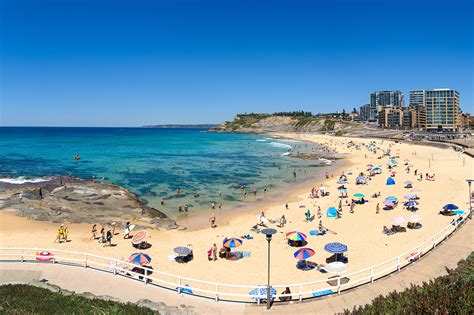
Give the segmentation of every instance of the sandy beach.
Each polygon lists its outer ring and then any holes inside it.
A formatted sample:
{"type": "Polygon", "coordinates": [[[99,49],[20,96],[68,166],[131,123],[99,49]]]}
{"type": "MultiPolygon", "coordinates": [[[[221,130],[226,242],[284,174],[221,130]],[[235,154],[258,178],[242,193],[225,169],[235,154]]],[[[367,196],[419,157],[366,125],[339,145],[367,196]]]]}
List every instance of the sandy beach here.
{"type": "MultiPolygon", "coordinates": [[[[272,254],[272,284],[290,284],[325,279],[329,276],[316,270],[306,271],[297,270],[293,254],[298,248],[289,246],[284,233],[297,230],[308,235],[306,246],[315,250],[315,255],[307,260],[321,264],[331,255],[324,250],[324,245],[331,242],[339,242],[348,245],[349,273],[384,261],[410,249],[439,231],[454,218],[437,214],[446,203],[455,203],[462,209],[467,209],[468,191],[465,179],[474,177],[473,159],[452,150],[374,139],[364,139],[301,134],[283,135],[298,140],[312,141],[329,146],[338,152],[349,154],[346,165],[331,177],[289,193],[287,202],[255,209],[222,218],[217,216],[217,227],[213,229],[207,227],[183,231],[148,230],[147,241],[153,246],[144,251],[152,257],[151,266],[156,270],[203,280],[234,284],[244,284],[253,285],[266,283],[267,269],[267,243],[263,235],[250,232],[251,227],[257,223],[256,215],[264,211],[266,218],[277,219],[284,214],[288,222],[282,229],[273,224],[268,225],[278,231],[271,244],[272,254]],[[421,216],[423,228],[387,236],[382,233],[383,226],[391,226],[390,220],[398,215],[407,218],[415,214],[403,208],[404,196],[410,192],[402,184],[408,180],[413,181],[413,187],[419,189],[419,209],[416,213],[421,216]],[[339,175],[343,172],[347,174],[350,168],[352,171],[347,184],[349,200],[354,193],[362,193],[368,201],[362,205],[356,205],[354,214],[349,212],[349,206],[343,206],[342,219],[326,218],[327,207],[338,207],[340,198],[337,190],[339,175]],[[208,261],[207,252],[215,242],[220,249],[224,237],[240,237],[248,234],[254,237],[250,240],[243,240],[243,244],[237,250],[250,252],[250,256],[236,261],[221,259],[217,261],[208,261]],[[194,259],[187,264],[179,264],[169,258],[175,246],[193,245],[194,259]],[[322,224],[338,234],[327,233],[323,236],[310,236],[309,231],[318,229],[318,218],[310,222],[305,222],[305,213],[308,209],[315,215],[319,206],[322,210],[322,224]],[[386,165],[389,157],[377,158],[383,154],[382,150],[390,149],[393,155],[397,156],[398,166],[394,168],[396,185],[386,186],[389,175],[386,165]],[[369,163],[382,167],[383,173],[375,176],[365,185],[355,185],[355,177],[361,172],[367,173],[367,167],[369,163]],[[323,198],[309,199],[312,186],[319,187],[322,183],[331,194],[323,198]],[[390,195],[398,197],[400,204],[394,210],[384,211],[382,203],[390,195]],[[367,150],[364,146],[374,140],[379,148],[375,154],[367,150]],[[435,174],[435,181],[425,181],[425,173],[435,174]],[[362,146],[360,150],[346,145],[351,141],[362,146]],[[410,174],[405,171],[404,159],[409,160],[410,174]],[[413,174],[416,169],[423,175],[423,181],[413,174]],[[370,198],[375,192],[381,192],[381,198],[370,198]],[[376,203],[380,203],[380,213],[376,214],[376,203]]],[[[123,238],[121,228],[112,241],[116,246],[104,247],[96,241],[91,240],[91,226],[84,224],[69,224],[69,243],[53,243],[58,225],[50,222],[42,222],[21,218],[5,211],[0,214],[0,247],[26,247],[49,248],[92,253],[104,256],[127,258],[136,251],[131,245],[131,241],[123,238]]]]}

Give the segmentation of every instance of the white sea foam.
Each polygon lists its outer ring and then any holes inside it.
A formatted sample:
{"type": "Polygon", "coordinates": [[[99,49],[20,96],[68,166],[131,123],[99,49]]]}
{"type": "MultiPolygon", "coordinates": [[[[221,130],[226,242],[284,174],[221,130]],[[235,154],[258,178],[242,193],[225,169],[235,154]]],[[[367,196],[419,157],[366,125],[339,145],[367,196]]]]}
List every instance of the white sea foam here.
{"type": "Polygon", "coordinates": [[[278,142],[270,142],[270,146],[271,145],[274,147],[280,148],[291,149],[292,147],[290,145],[278,142]]]}
{"type": "Polygon", "coordinates": [[[267,142],[267,140],[265,139],[258,139],[255,141],[260,142],[267,142]]]}
{"type": "Polygon", "coordinates": [[[44,177],[42,178],[36,178],[26,179],[25,177],[21,176],[22,177],[12,178],[0,178],[0,182],[3,182],[11,184],[17,184],[32,183],[36,183],[43,182],[51,180],[52,179],[44,177]]]}
{"type": "Polygon", "coordinates": [[[320,158],[319,161],[320,161],[327,165],[331,165],[332,163],[330,160],[322,158],[320,158]]]}
{"type": "Polygon", "coordinates": [[[290,152],[286,152],[282,154],[282,156],[286,156],[290,154],[290,152]]]}

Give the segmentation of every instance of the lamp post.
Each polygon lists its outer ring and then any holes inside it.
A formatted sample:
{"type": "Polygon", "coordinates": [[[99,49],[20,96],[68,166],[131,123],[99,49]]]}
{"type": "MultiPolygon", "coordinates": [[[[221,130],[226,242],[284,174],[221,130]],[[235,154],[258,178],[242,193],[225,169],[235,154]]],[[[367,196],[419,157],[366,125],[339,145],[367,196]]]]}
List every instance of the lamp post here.
{"type": "Polygon", "coordinates": [[[272,235],[276,233],[277,232],[276,230],[271,228],[266,228],[268,229],[264,229],[260,232],[265,235],[266,235],[266,239],[268,243],[268,264],[267,293],[267,309],[270,309],[271,303],[270,283],[270,243],[272,239],[272,235]]]}
{"type": "Polygon", "coordinates": [[[470,179],[469,179],[467,180],[466,180],[468,184],[469,188],[469,219],[472,219],[472,197],[471,188],[471,184],[474,180],[470,179]]]}

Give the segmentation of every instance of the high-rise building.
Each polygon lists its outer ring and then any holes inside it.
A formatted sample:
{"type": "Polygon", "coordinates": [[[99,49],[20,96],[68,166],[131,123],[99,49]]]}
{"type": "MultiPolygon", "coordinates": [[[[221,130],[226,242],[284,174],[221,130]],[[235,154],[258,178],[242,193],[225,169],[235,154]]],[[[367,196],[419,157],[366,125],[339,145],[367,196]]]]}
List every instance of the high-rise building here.
{"type": "MultiPolygon", "coordinates": [[[[376,120],[380,117],[377,116],[386,110],[384,109],[400,109],[404,107],[404,96],[402,92],[396,90],[394,91],[379,91],[371,93],[370,98],[370,112],[372,120],[376,120]]],[[[384,124],[381,124],[379,119],[379,125],[384,127],[384,124]]]]}
{"type": "Polygon", "coordinates": [[[426,119],[426,131],[447,131],[454,132],[459,129],[459,95],[458,91],[451,89],[435,89],[431,90],[426,90],[425,93],[426,119]]]}
{"type": "Polygon", "coordinates": [[[359,112],[360,120],[363,121],[369,121],[370,115],[370,104],[366,104],[361,106],[359,112]]]}
{"type": "Polygon", "coordinates": [[[404,125],[404,112],[401,108],[387,107],[378,112],[378,122],[380,127],[392,129],[399,129],[403,127],[404,125]]]}

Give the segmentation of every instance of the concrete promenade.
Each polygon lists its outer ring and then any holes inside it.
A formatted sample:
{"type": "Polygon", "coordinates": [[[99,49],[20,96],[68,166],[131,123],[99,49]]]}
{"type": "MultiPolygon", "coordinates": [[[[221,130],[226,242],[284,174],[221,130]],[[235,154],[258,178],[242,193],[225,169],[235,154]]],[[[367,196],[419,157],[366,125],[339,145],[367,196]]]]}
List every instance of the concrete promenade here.
{"type": "Polygon", "coordinates": [[[379,294],[386,294],[394,290],[401,291],[413,284],[420,284],[424,281],[446,274],[445,268],[455,268],[458,261],[467,257],[473,250],[473,220],[468,221],[446,241],[440,244],[419,261],[395,273],[369,284],[343,292],[339,295],[333,295],[300,303],[282,304],[276,303],[269,312],[262,306],[240,303],[218,302],[181,294],[133,280],[101,271],[58,264],[14,263],[5,262],[0,263],[0,284],[11,283],[30,283],[45,279],[51,284],[66,290],[81,293],[88,292],[97,296],[109,296],[124,301],[136,302],[141,299],[146,299],[159,303],[165,303],[169,308],[169,314],[183,313],[214,314],[258,314],[262,313],[283,314],[332,314],[341,312],[345,309],[351,309],[355,306],[368,303],[379,294]]]}

